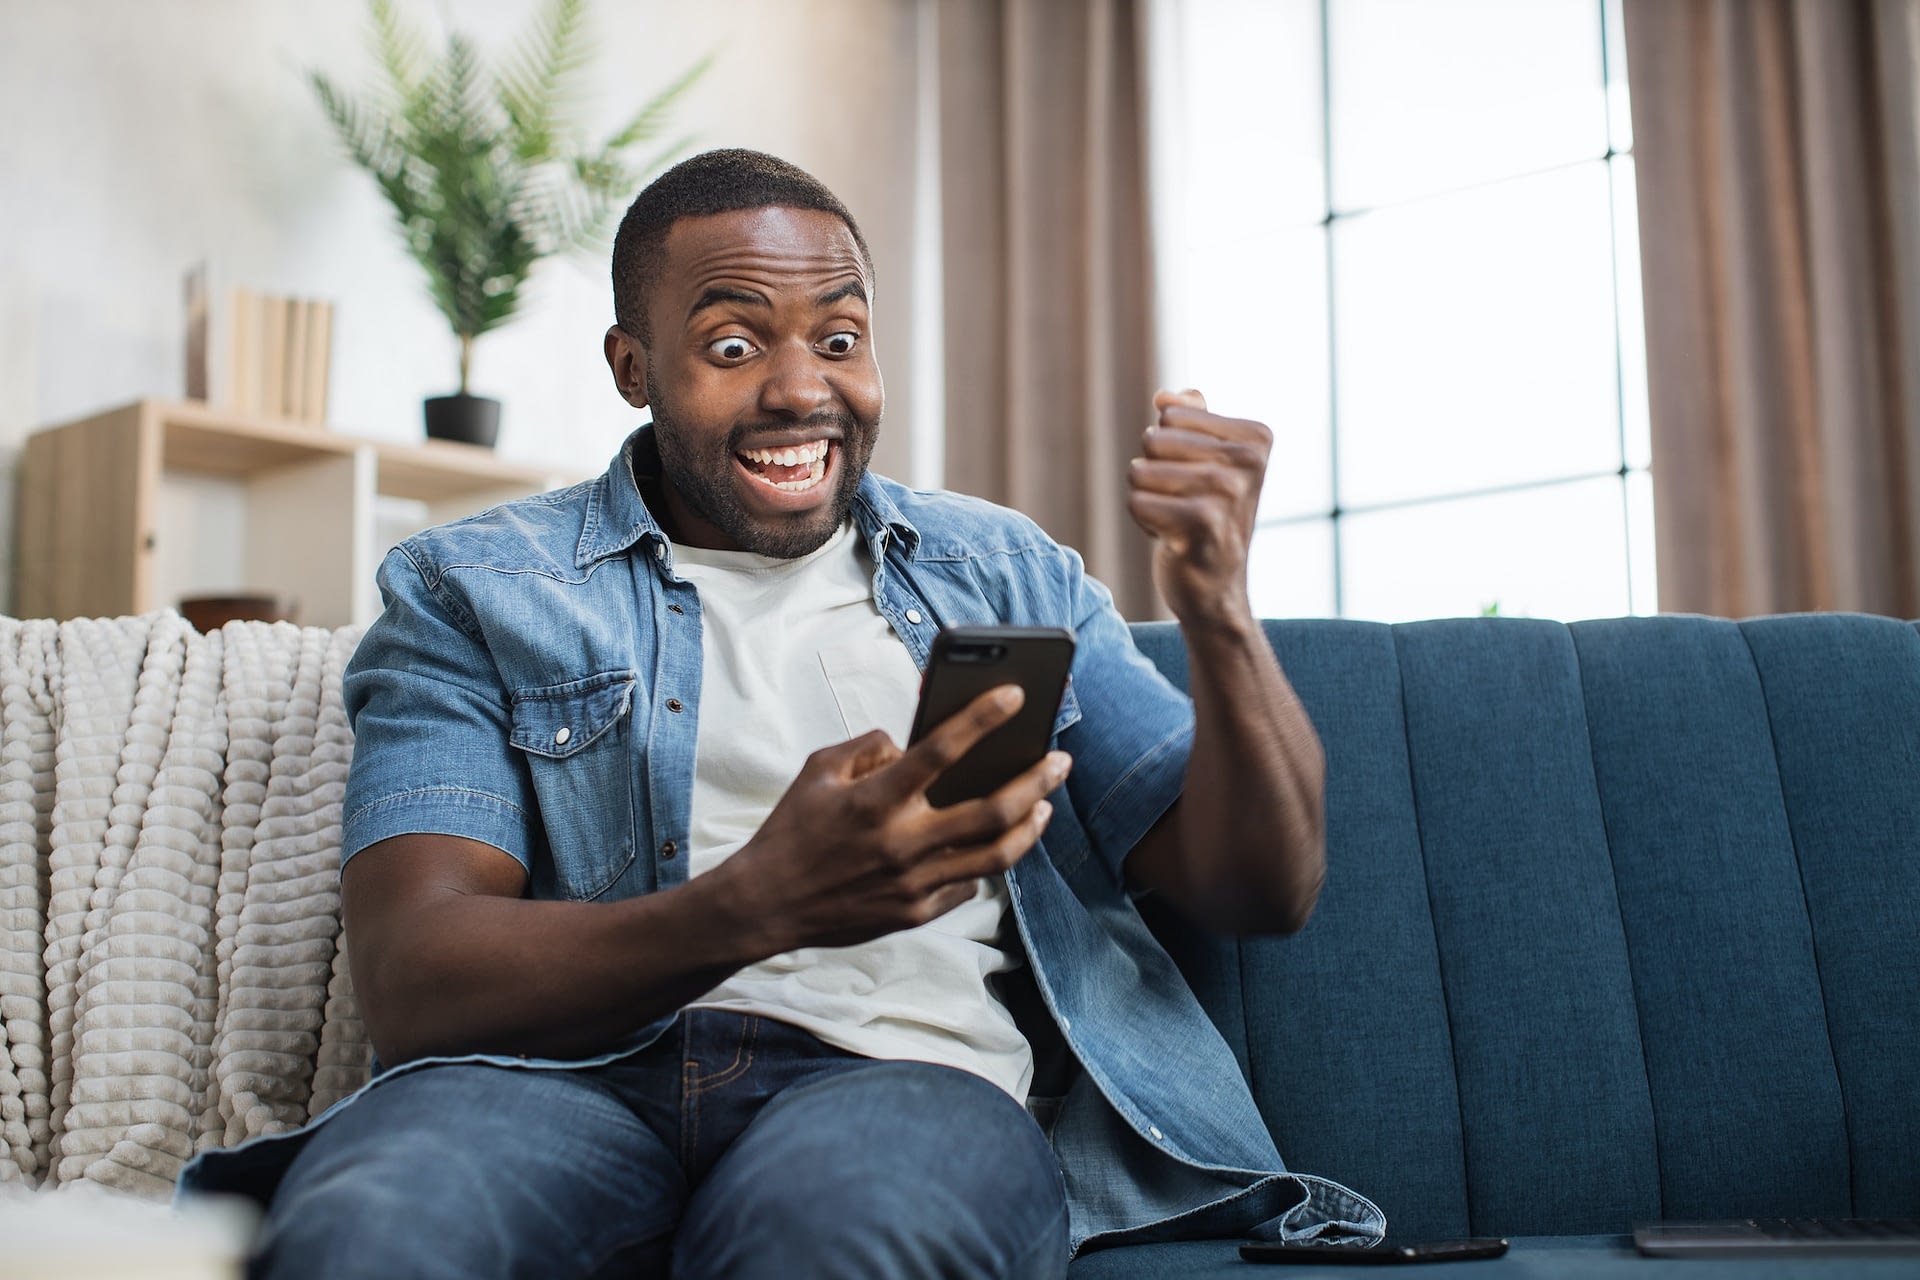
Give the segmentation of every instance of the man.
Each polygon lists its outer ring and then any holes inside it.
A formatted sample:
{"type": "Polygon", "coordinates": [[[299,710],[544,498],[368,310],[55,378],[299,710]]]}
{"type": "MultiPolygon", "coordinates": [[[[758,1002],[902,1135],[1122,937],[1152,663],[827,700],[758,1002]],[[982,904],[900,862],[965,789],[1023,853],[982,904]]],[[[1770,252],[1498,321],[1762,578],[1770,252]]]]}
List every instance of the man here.
{"type": "Polygon", "coordinates": [[[1216,929],[1288,931],[1305,922],[1323,878],[1320,747],[1248,607],[1244,565],[1270,437],[1263,426],[1213,416],[1196,393],[1162,394],[1130,478],[1132,514],[1155,538],[1155,573],[1191,653],[1191,706],[1134,649],[1104,590],[1024,517],[969,498],[911,491],[866,473],[884,405],[872,334],[873,269],[853,217],[814,179],[771,156],[724,150],[676,165],[637,197],[617,236],[607,358],[620,395],[652,416],[600,479],[424,533],[391,552],[380,576],[387,608],[356,654],[344,691],[357,736],[345,814],[343,908],[356,988],[383,1071],[363,1092],[298,1135],[203,1159],[184,1182],[272,1195],[259,1270],[270,1274],[1055,1276],[1088,1240],[1248,1231],[1377,1233],[1378,1211],[1341,1187],[1285,1174],[1228,1052],[1132,908],[1130,894],[1152,892],[1216,929]],[[986,799],[933,809],[926,786],[1019,705],[1016,689],[988,693],[912,748],[901,747],[931,639],[942,625],[980,621],[1072,627],[1079,643],[1051,754],[986,799]]]}

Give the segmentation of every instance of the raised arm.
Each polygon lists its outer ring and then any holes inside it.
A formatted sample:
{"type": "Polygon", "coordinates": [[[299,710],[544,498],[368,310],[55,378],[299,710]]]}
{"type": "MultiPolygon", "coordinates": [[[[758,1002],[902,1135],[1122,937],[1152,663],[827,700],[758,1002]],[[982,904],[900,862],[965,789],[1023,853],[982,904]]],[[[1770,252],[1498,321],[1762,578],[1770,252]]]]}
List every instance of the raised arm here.
{"type": "Polygon", "coordinates": [[[1154,538],[1154,578],[1180,625],[1189,655],[1189,691],[1194,703],[1194,742],[1181,798],[1134,850],[1125,864],[1132,882],[1160,893],[1198,923],[1226,932],[1292,932],[1306,924],[1324,879],[1324,759],[1317,735],[1251,610],[1247,586],[1247,558],[1272,435],[1263,424],[1212,415],[1198,392],[1162,392],[1154,399],[1159,421],[1146,431],[1142,454],[1131,466],[1129,506],[1134,517],[1154,538]]]}

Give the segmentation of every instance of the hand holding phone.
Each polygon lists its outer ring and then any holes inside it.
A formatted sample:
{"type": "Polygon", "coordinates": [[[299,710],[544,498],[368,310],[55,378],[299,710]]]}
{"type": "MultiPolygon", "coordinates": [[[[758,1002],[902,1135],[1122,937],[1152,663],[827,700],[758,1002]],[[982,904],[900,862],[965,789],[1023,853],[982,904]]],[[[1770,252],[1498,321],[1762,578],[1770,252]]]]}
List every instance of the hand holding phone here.
{"type": "Polygon", "coordinates": [[[927,800],[937,808],[988,795],[1040,760],[1049,749],[1054,723],[1066,687],[1074,649],[1073,634],[1065,629],[994,626],[964,626],[944,629],[935,639],[922,682],[920,698],[908,744],[914,744],[985,691],[1004,684],[1017,684],[1025,694],[1022,706],[1010,720],[986,735],[926,788],[927,800]]]}
{"type": "Polygon", "coordinates": [[[700,879],[745,920],[759,923],[752,939],[766,957],[806,947],[848,946],[927,923],[976,896],[980,877],[1002,874],[1030,851],[1052,816],[1046,797],[1061,787],[1071,768],[1066,753],[1047,751],[1068,665],[1072,638],[1061,632],[1041,648],[1057,655],[1041,665],[1055,674],[1027,677],[1016,673],[1015,651],[1027,653],[1026,641],[992,635],[978,649],[963,636],[947,637],[922,684],[921,728],[905,749],[881,728],[813,751],[751,838],[700,879]],[[1015,722],[1031,725],[1037,712],[1038,729],[1015,729],[1011,752],[986,743],[1015,722]],[[997,695],[990,691],[1011,684],[1026,691],[1023,699],[997,695]],[[938,804],[976,790],[982,802],[938,804]]]}

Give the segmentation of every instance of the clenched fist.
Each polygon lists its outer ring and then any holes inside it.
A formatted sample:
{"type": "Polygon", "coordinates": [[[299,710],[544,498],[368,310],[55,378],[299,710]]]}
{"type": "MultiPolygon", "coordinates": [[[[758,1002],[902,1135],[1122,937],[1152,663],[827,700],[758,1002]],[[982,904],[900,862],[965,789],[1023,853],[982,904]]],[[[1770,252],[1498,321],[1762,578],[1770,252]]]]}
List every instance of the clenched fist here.
{"type": "Polygon", "coordinates": [[[1240,621],[1252,616],[1247,593],[1247,559],[1273,434],[1263,423],[1211,414],[1198,390],[1158,392],[1153,401],[1158,418],[1144,433],[1142,455],[1132,461],[1129,479],[1129,510],[1135,520],[1154,538],[1153,569],[1156,584],[1178,620],[1184,624],[1240,621]]]}

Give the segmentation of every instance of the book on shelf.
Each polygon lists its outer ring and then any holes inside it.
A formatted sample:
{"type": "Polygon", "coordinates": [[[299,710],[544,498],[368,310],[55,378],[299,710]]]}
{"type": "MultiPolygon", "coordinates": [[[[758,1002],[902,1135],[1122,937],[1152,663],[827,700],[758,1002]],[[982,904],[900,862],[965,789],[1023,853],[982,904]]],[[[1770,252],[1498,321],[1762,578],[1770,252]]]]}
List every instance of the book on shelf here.
{"type": "Polygon", "coordinates": [[[300,416],[304,420],[315,423],[325,423],[327,416],[333,311],[333,304],[325,300],[313,300],[305,304],[309,309],[305,335],[304,373],[305,381],[300,416]]]}
{"type": "Polygon", "coordinates": [[[274,295],[237,286],[221,289],[213,283],[209,269],[203,262],[187,274],[184,291],[186,310],[186,396],[241,414],[279,418],[323,425],[327,415],[333,307],[330,301],[274,295]]]}

